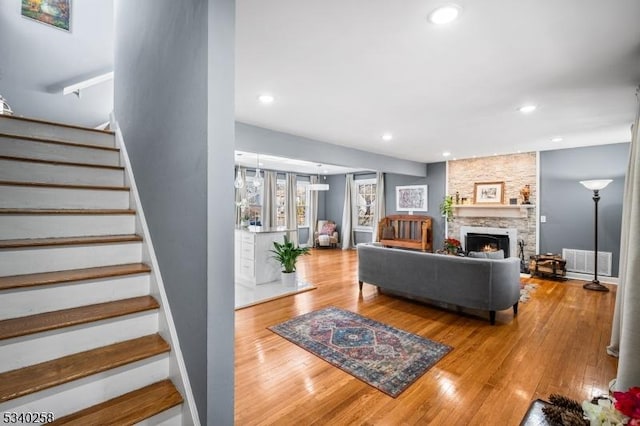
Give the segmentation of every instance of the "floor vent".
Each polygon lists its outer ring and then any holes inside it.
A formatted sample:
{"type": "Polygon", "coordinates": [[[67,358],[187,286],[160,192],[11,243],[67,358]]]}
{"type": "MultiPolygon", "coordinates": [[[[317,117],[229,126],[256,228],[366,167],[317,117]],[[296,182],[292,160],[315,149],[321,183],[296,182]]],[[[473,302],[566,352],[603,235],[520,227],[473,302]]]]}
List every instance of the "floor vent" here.
{"type": "MultiPolygon", "coordinates": [[[[594,272],[594,251],[590,251],[573,249],[562,248],[562,255],[566,262],[566,267],[567,271],[582,273],[593,274],[594,272]]],[[[606,252],[598,251],[598,275],[611,276],[612,272],[612,252],[606,252]]]]}

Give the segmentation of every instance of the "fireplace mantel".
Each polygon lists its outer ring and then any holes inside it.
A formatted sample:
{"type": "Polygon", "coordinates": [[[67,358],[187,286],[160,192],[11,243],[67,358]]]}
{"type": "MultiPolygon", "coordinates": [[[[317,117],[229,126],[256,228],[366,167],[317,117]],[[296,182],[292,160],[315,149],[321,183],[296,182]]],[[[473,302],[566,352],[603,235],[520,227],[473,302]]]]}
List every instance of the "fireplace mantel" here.
{"type": "Polygon", "coordinates": [[[454,216],[461,217],[491,217],[514,218],[524,218],[528,217],[528,210],[536,206],[530,204],[526,205],[484,205],[474,204],[472,205],[454,205],[454,216]]]}

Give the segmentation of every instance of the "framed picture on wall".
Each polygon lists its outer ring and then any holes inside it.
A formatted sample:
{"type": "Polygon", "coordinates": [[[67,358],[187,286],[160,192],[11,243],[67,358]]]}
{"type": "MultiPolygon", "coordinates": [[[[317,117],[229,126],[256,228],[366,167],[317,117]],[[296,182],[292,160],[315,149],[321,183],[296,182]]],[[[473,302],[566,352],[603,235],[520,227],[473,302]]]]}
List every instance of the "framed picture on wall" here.
{"type": "Polygon", "coordinates": [[[71,0],[50,0],[46,1],[40,0],[21,0],[21,15],[25,17],[66,31],[70,31],[71,0]]]}
{"type": "Polygon", "coordinates": [[[396,186],[396,211],[428,211],[428,185],[411,185],[409,186],[396,186]]]}
{"type": "Polygon", "coordinates": [[[481,183],[475,183],[474,188],[474,204],[504,204],[504,182],[483,182],[481,183]]]}

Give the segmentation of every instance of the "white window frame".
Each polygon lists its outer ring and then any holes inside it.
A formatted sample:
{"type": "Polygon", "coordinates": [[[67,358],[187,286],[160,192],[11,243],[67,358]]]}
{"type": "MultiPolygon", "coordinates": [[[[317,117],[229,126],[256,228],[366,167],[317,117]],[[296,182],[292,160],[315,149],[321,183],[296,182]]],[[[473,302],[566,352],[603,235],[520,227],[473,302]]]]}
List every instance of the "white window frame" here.
{"type": "MultiPolygon", "coordinates": [[[[354,182],[355,185],[352,204],[353,214],[352,220],[354,224],[353,229],[358,232],[373,232],[373,225],[368,227],[366,226],[361,226],[357,225],[358,221],[359,206],[358,202],[359,186],[369,184],[377,184],[377,180],[374,178],[367,179],[356,179],[354,182]]],[[[374,208],[372,203],[372,209],[374,208]]]]}
{"type": "MultiPolygon", "coordinates": [[[[309,221],[309,191],[307,187],[311,182],[305,181],[296,181],[296,213],[297,211],[297,198],[298,190],[299,186],[303,186],[305,195],[305,215],[304,219],[305,223],[296,227],[299,229],[306,229],[310,228],[309,221]]],[[[297,213],[296,218],[297,220],[297,213]]]]}
{"type": "MultiPolygon", "coordinates": [[[[286,181],[283,179],[277,179],[277,186],[281,185],[284,186],[284,198],[282,206],[283,206],[285,213],[284,217],[285,223],[277,226],[286,226],[286,208],[287,210],[286,201],[286,181]]],[[[277,219],[277,213],[276,215],[276,221],[277,219]]],[[[277,195],[276,197],[276,202],[277,200],[277,195]]],[[[277,208],[279,206],[276,206],[276,210],[277,208]]]]}

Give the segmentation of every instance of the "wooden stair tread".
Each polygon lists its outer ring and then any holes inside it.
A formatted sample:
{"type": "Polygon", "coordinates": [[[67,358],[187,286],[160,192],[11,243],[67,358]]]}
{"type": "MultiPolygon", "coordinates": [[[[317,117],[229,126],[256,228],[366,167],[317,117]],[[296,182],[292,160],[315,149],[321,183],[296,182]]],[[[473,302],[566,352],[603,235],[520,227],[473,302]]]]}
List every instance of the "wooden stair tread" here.
{"type": "Polygon", "coordinates": [[[78,353],[11,371],[0,373],[0,403],[98,373],[170,351],[170,345],[157,334],[154,334],[78,353]]]}
{"type": "Polygon", "coordinates": [[[12,134],[0,132],[0,137],[3,137],[27,141],[31,141],[54,144],[89,149],[95,149],[107,151],[118,152],[121,150],[118,148],[104,146],[91,144],[69,142],[67,141],[57,139],[47,138],[32,136],[28,136],[16,134],[12,134]]]}
{"type": "Polygon", "coordinates": [[[11,338],[82,324],[155,309],[159,307],[158,302],[150,295],[96,304],[20,317],[8,319],[0,321],[0,340],[11,338]]]}
{"type": "Polygon", "coordinates": [[[3,118],[5,118],[22,121],[51,125],[55,126],[68,128],[88,131],[92,132],[110,134],[112,135],[116,133],[111,130],[104,130],[70,124],[57,122],[48,120],[12,115],[3,115],[3,118]]]}
{"type": "Polygon", "coordinates": [[[112,399],[61,418],[49,424],[54,426],[61,425],[79,426],[92,425],[132,425],[182,403],[183,399],[181,395],[170,380],[163,380],[112,399]]]}
{"type": "Polygon", "coordinates": [[[33,182],[9,181],[0,181],[0,185],[7,186],[39,187],[51,188],[72,189],[97,190],[120,191],[128,191],[131,189],[126,186],[114,186],[92,185],[68,184],[47,183],[33,182]]]}
{"type": "Polygon", "coordinates": [[[60,271],[20,275],[0,277],[0,290],[38,286],[42,285],[63,283],[128,275],[132,275],[151,272],[151,268],[147,265],[143,263],[133,263],[131,264],[113,265],[109,266],[88,268],[60,271]]]}
{"type": "Polygon", "coordinates": [[[136,210],[132,209],[31,209],[9,208],[0,208],[0,215],[131,215],[136,214],[136,210]]]}
{"type": "Polygon", "coordinates": [[[114,166],[98,164],[87,163],[71,162],[55,160],[48,160],[32,158],[20,157],[8,156],[0,155],[0,160],[4,160],[20,162],[39,163],[44,164],[66,166],[82,167],[95,168],[117,170],[124,170],[124,166],[114,166]]]}
{"type": "Polygon", "coordinates": [[[52,246],[84,245],[91,244],[107,244],[112,243],[135,242],[142,241],[142,236],[134,234],[127,234],[125,235],[91,236],[73,237],[45,238],[23,239],[0,240],[0,249],[8,249],[52,246]]]}

